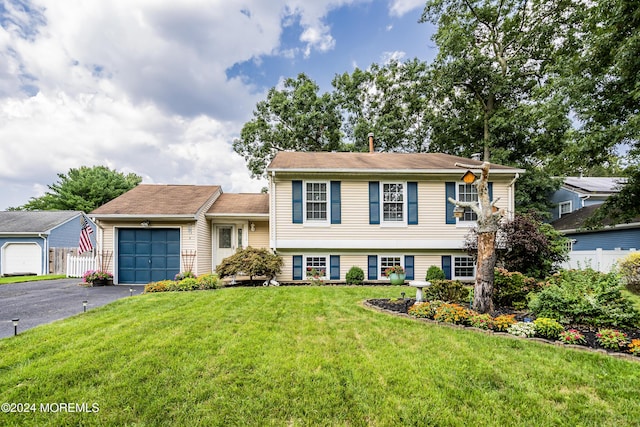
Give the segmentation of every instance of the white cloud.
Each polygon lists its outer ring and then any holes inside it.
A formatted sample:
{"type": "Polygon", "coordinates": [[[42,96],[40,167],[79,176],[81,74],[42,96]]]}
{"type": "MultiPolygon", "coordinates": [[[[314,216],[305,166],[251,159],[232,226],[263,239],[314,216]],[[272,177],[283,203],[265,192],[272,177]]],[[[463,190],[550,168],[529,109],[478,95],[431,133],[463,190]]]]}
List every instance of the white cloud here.
{"type": "Polygon", "coordinates": [[[394,51],[392,52],[384,52],[382,55],[381,59],[384,64],[387,64],[393,61],[401,61],[406,55],[406,53],[402,51],[394,51]]]}
{"type": "Polygon", "coordinates": [[[389,12],[391,16],[400,17],[413,10],[419,8],[423,9],[426,2],[423,0],[392,0],[390,3],[389,12]]]}

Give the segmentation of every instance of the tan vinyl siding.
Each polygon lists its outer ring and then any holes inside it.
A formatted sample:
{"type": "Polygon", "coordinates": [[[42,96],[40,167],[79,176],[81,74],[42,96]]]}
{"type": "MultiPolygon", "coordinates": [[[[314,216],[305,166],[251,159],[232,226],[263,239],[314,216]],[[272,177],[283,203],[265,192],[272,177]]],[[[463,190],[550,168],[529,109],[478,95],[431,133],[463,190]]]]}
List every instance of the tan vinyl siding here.
{"type": "MultiPolygon", "coordinates": [[[[446,224],[446,216],[445,181],[457,181],[459,177],[453,178],[433,177],[429,179],[418,180],[418,203],[419,221],[418,225],[409,225],[393,226],[369,224],[369,196],[368,191],[369,179],[351,180],[341,180],[341,207],[342,219],[341,224],[292,224],[292,188],[291,180],[277,181],[275,202],[277,211],[275,228],[277,240],[320,240],[325,241],[362,239],[366,240],[407,241],[415,242],[432,240],[441,240],[461,242],[470,228],[454,224],[446,224]]],[[[509,197],[508,180],[493,181],[494,198],[502,198],[496,205],[501,208],[508,208],[509,197]]],[[[379,182],[407,182],[407,178],[401,179],[384,179],[379,182]]],[[[371,180],[379,180],[372,177],[371,180]]]]}
{"type": "Polygon", "coordinates": [[[262,221],[260,222],[253,222],[255,225],[255,231],[249,231],[248,238],[248,245],[255,248],[269,248],[269,225],[268,221],[262,221]]]}

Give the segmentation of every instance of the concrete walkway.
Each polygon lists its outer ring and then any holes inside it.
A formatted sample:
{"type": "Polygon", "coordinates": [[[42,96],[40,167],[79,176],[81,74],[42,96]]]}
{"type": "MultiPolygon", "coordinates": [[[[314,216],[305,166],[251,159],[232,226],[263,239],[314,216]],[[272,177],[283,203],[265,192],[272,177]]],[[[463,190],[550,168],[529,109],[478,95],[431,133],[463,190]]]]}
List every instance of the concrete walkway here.
{"type": "Polygon", "coordinates": [[[12,319],[19,318],[18,333],[39,325],[66,318],[79,313],[83,312],[83,301],[87,300],[87,310],[107,304],[118,299],[130,296],[130,288],[133,289],[133,295],[140,295],[144,289],[144,285],[123,285],[92,287],[79,286],[83,279],[60,279],[58,280],[50,280],[0,285],[0,339],[14,335],[12,319]]]}

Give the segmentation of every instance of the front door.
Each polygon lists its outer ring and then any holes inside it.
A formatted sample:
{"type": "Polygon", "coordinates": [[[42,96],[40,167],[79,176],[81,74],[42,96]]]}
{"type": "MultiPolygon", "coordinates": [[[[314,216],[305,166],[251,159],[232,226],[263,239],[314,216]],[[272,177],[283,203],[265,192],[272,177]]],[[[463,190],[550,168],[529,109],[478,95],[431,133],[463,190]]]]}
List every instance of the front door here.
{"type": "Polygon", "coordinates": [[[234,225],[215,225],[215,264],[216,266],[220,264],[224,258],[228,257],[234,254],[236,250],[236,243],[234,240],[234,225]]]}

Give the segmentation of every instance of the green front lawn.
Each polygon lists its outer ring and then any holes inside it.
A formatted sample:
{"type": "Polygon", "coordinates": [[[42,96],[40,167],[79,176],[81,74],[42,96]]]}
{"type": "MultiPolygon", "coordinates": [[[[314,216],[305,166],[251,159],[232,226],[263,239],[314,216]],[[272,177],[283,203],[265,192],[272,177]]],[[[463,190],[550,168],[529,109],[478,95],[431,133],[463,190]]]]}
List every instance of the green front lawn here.
{"type": "Polygon", "coordinates": [[[41,276],[32,275],[30,276],[20,276],[4,277],[0,277],[0,285],[14,283],[47,280],[62,279],[67,277],[64,275],[39,275],[41,276]]]}
{"type": "Polygon", "coordinates": [[[604,355],[422,322],[365,309],[360,302],[371,297],[398,297],[402,289],[412,296],[413,289],[394,287],[326,287],[231,288],[214,291],[150,294],[124,299],[69,319],[27,331],[15,337],[0,340],[0,402],[46,403],[63,402],[98,404],[99,413],[26,413],[0,414],[0,424],[47,425],[256,425],[337,425],[341,426],[434,425],[473,426],[548,425],[638,425],[640,410],[640,363],[604,355]]]}

